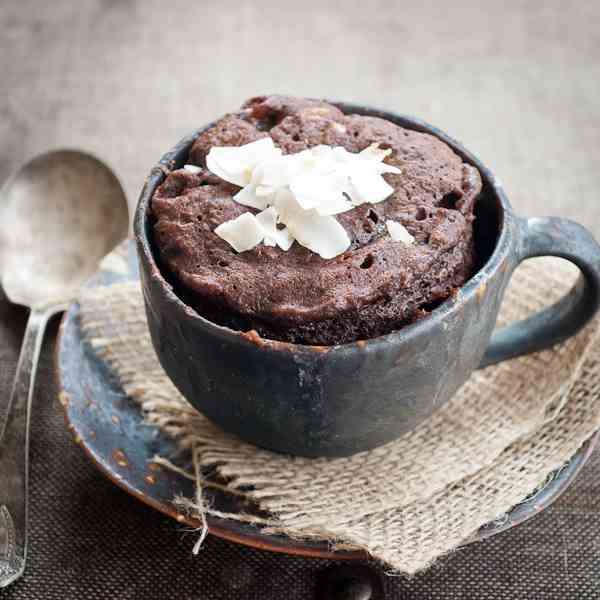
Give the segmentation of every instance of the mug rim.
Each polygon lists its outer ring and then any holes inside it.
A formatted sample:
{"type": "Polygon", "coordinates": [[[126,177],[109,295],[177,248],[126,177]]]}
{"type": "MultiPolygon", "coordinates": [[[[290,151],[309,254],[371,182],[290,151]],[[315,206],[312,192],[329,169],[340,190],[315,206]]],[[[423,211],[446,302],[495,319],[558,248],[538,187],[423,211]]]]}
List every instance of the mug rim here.
{"type": "Polygon", "coordinates": [[[148,232],[150,203],[157,188],[171,171],[182,167],[193,143],[199,135],[214,125],[218,121],[213,121],[180,140],[174,147],[163,155],[158,164],[152,168],[144,183],[134,215],[133,230],[138,249],[139,259],[147,262],[151,277],[157,281],[162,293],[172,309],[223,340],[247,344],[252,347],[258,346],[275,351],[322,353],[356,352],[368,349],[375,350],[383,346],[402,343],[425,333],[432,326],[448,319],[459,310],[462,304],[485,289],[486,283],[498,270],[510,252],[512,243],[510,232],[514,227],[515,216],[507,196],[499,180],[489,168],[459,142],[436,127],[416,117],[370,106],[331,100],[326,100],[347,114],[351,113],[382,118],[406,128],[432,135],[449,145],[462,159],[479,170],[484,185],[500,209],[499,229],[494,249],[485,262],[454,295],[444,301],[426,317],[392,332],[373,338],[329,346],[302,344],[263,338],[253,331],[249,332],[239,331],[215,323],[204,317],[179,297],[158,266],[150,242],[148,232]]]}

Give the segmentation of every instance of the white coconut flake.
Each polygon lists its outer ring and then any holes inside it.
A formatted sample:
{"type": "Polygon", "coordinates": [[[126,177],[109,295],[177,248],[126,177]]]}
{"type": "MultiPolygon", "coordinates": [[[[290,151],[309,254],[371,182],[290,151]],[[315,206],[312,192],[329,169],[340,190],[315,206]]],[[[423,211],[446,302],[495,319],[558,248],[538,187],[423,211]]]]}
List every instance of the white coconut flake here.
{"type": "Polygon", "coordinates": [[[253,248],[263,241],[265,236],[264,231],[256,216],[249,212],[246,212],[234,219],[225,222],[215,228],[214,233],[227,242],[238,252],[243,252],[253,248]]]}
{"type": "Polygon", "coordinates": [[[276,231],[277,219],[278,215],[276,209],[272,206],[271,206],[257,214],[256,218],[259,223],[265,231],[265,235],[272,237],[272,233],[276,231]]]}
{"type": "Polygon", "coordinates": [[[338,194],[336,195],[331,195],[327,202],[317,206],[315,210],[319,214],[323,216],[331,216],[343,213],[356,207],[348,200],[346,194],[338,194]]]}
{"type": "Polygon", "coordinates": [[[271,206],[270,206],[256,215],[256,219],[260,224],[265,234],[265,238],[263,241],[264,246],[277,246],[277,241],[274,239],[277,232],[277,211],[271,206]]]}
{"type": "Polygon", "coordinates": [[[335,148],[331,146],[320,144],[302,152],[299,154],[308,154],[312,156],[314,161],[316,158],[320,161],[326,160],[331,161],[336,161],[335,148]]]}
{"type": "Polygon", "coordinates": [[[206,160],[208,169],[216,175],[229,182],[241,186],[245,186],[251,182],[253,170],[258,164],[282,154],[281,149],[275,147],[272,137],[266,137],[238,147],[212,147],[207,156],[206,160]]]}
{"type": "MultiPolygon", "coordinates": [[[[240,147],[212,147],[207,157],[207,166],[214,174],[243,188],[233,197],[237,203],[262,211],[255,216],[249,213],[222,224],[214,231],[240,252],[251,249],[262,241],[266,245],[288,250],[295,240],[327,260],[342,253],[351,245],[348,235],[334,216],[352,209],[359,204],[383,202],[395,191],[381,176],[386,173],[400,174],[400,169],[382,162],[391,153],[391,149],[381,149],[378,144],[373,144],[359,153],[348,152],[345,148],[321,145],[294,154],[284,155],[269,136],[240,147]],[[278,224],[287,225],[282,230],[278,224]]],[[[399,223],[388,221],[393,229],[402,228],[406,234],[401,241],[411,244],[414,239],[399,223]]]]}
{"type": "Polygon", "coordinates": [[[238,193],[233,196],[233,199],[240,204],[260,210],[266,209],[269,204],[269,198],[265,196],[259,196],[256,192],[256,187],[251,184],[242,188],[238,193]]]}
{"type": "Polygon", "coordinates": [[[192,174],[197,174],[201,172],[202,168],[196,165],[191,164],[187,164],[182,168],[188,172],[192,174]]]}
{"type": "Polygon", "coordinates": [[[350,245],[350,240],[343,226],[332,216],[321,216],[314,210],[303,210],[289,190],[282,191],[277,194],[276,209],[279,215],[279,221],[286,225],[292,237],[301,245],[320,255],[322,258],[329,259],[343,253],[350,245]]]}
{"type": "Polygon", "coordinates": [[[305,176],[297,176],[290,184],[290,190],[298,203],[304,210],[316,209],[320,215],[335,215],[349,210],[354,207],[346,198],[343,192],[347,183],[347,179],[343,174],[332,172],[327,174],[317,173],[312,173],[305,176]]]}
{"type": "Polygon", "coordinates": [[[350,245],[350,240],[343,226],[332,216],[321,216],[315,210],[304,211],[289,222],[287,226],[292,236],[303,246],[318,254],[325,259],[331,259],[347,250],[350,245]]]}
{"type": "Polygon", "coordinates": [[[378,143],[374,143],[369,146],[365,149],[359,152],[359,156],[364,159],[373,160],[381,162],[388,156],[393,152],[390,148],[386,149],[380,148],[378,143]]]}
{"type": "Polygon", "coordinates": [[[265,235],[264,244],[268,246],[279,246],[282,250],[287,251],[292,245],[294,240],[287,228],[280,229],[277,227],[278,215],[276,208],[272,206],[255,215],[257,220],[263,229],[265,235]]]}
{"type": "Polygon", "coordinates": [[[253,174],[252,183],[265,188],[270,188],[274,190],[288,185],[290,181],[296,174],[302,170],[302,161],[300,155],[289,155],[272,157],[258,165],[253,174]]]}
{"type": "Polygon", "coordinates": [[[400,168],[381,162],[379,162],[374,165],[377,170],[380,174],[401,174],[402,172],[400,168]]]}
{"type": "Polygon", "coordinates": [[[302,213],[303,209],[298,203],[291,191],[287,188],[281,188],[276,193],[274,202],[274,206],[278,214],[278,222],[286,224],[298,214],[302,213]]]}
{"type": "Polygon", "coordinates": [[[352,189],[350,195],[354,204],[359,205],[365,203],[378,203],[384,201],[394,192],[394,188],[387,183],[380,175],[372,170],[357,166],[350,178],[352,189]]]}
{"type": "Polygon", "coordinates": [[[286,226],[285,228],[278,230],[278,234],[276,238],[277,244],[282,250],[286,251],[290,249],[293,244],[295,240],[290,231],[286,226]]]}
{"type": "Polygon", "coordinates": [[[399,241],[405,244],[410,245],[414,243],[415,239],[401,223],[391,220],[386,220],[386,226],[391,238],[395,241],[399,241]]]}

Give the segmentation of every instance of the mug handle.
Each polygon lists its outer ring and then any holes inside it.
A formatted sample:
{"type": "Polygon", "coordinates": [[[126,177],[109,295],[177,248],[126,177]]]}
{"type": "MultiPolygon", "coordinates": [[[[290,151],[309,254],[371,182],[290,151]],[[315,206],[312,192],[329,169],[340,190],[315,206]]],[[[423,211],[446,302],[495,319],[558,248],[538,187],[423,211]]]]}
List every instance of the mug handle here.
{"type": "Polygon", "coordinates": [[[493,365],[502,361],[545,349],[563,341],[577,333],[593,318],[600,306],[600,247],[589,231],[582,226],[567,219],[552,217],[540,218],[520,219],[521,239],[521,246],[519,254],[519,263],[529,258],[544,256],[555,256],[569,260],[580,269],[581,275],[572,289],[561,300],[529,317],[494,331],[479,368],[493,365]]]}

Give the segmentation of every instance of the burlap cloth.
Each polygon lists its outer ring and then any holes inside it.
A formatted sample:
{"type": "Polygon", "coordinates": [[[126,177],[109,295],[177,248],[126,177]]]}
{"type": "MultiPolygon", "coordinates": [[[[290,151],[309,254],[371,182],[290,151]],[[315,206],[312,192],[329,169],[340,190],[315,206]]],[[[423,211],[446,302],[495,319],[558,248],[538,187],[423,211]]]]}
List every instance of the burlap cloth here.
{"type": "MultiPolygon", "coordinates": [[[[320,538],[336,545],[361,547],[394,571],[414,573],[460,545],[485,523],[501,518],[510,508],[541,488],[554,470],[559,469],[600,425],[600,403],[596,401],[600,385],[600,346],[593,343],[597,336],[598,320],[560,347],[475,372],[456,396],[415,431],[381,448],[343,459],[307,459],[276,454],[255,448],[219,430],[185,401],[159,366],[147,330],[141,292],[137,282],[87,289],[80,298],[83,328],[92,347],[113,367],[125,390],[146,414],[146,419],[176,439],[181,452],[176,464],[189,463],[189,473],[197,479],[197,496],[182,501],[201,521],[207,514],[259,522],[271,530],[298,538],[320,538]],[[224,514],[205,504],[202,497],[203,468],[210,467],[228,482],[231,493],[243,494],[273,516],[264,521],[250,515],[224,514]]],[[[499,324],[521,318],[563,295],[574,281],[577,272],[570,264],[558,259],[545,258],[528,261],[517,270],[505,298],[499,324]]]]}

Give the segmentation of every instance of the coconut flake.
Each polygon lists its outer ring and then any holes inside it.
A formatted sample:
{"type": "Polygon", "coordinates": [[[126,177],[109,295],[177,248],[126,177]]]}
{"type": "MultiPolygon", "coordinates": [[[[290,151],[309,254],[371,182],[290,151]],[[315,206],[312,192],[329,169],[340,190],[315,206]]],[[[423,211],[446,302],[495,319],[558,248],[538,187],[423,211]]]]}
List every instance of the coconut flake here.
{"type": "Polygon", "coordinates": [[[347,200],[343,193],[347,183],[347,177],[337,172],[325,173],[314,173],[295,178],[290,184],[290,190],[298,203],[304,210],[316,209],[320,215],[333,215],[345,212],[353,208],[352,204],[347,200]]]}
{"type": "Polygon", "coordinates": [[[265,236],[264,231],[256,216],[249,212],[246,212],[234,219],[225,222],[215,228],[214,233],[227,242],[238,252],[243,252],[251,249],[263,241],[265,236]]]}
{"type": "Polygon", "coordinates": [[[386,226],[391,238],[395,241],[399,241],[405,244],[410,245],[414,243],[415,239],[401,223],[391,220],[386,220],[386,226]]]}
{"type": "Polygon", "coordinates": [[[386,149],[380,148],[378,143],[374,143],[369,146],[363,150],[359,152],[359,156],[368,160],[373,160],[381,162],[388,156],[393,152],[390,148],[386,149]]]}
{"type": "Polygon", "coordinates": [[[293,176],[302,169],[302,164],[299,155],[284,155],[273,157],[262,162],[255,170],[253,174],[252,182],[262,187],[271,188],[276,189],[288,185],[293,176]]]}
{"type": "Polygon", "coordinates": [[[365,160],[376,163],[375,167],[377,168],[379,172],[386,173],[395,173],[399,174],[401,172],[398,168],[383,162],[385,158],[392,154],[392,149],[390,148],[385,149],[381,148],[379,143],[374,143],[369,146],[355,155],[355,154],[350,153],[351,157],[356,157],[365,160]]]}
{"type": "Polygon", "coordinates": [[[286,226],[282,229],[278,230],[278,234],[276,238],[277,245],[283,250],[287,252],[293,244],[295,240],[290,231],[286,226]]]}
{"type": "Polygon", "coordinates": [[[318,254],[325,259],[330,259],[344,252],[350,245],[350,240],[343,226],[332,216],[321,216],[314,209],[308,210],[303,210],[290,190],[281,190],[277,195],[275,208],[279,214],[279,221],[285,223],[292,237],[301,245],[318,254]]]}
{"type": "Polygon", "coordinates": [[[350,196],[356,206],[365,203],[378,203],[384,201],[394,192],[394,188],[383,179],[380,174],[370,169],[357,165],[350,177],[351,187],[350,196]]]}
{"type": "Polygon", "coordinates": [[[257,165],[267,160],[281,155],[282,151],[274,145],[272,138],[268,136],[245,145],[236,147],[231,146],[225,147],[212,147],[207,156],[206,161],[208,169],[216,175],[229,182],[240,186],[244,186],[250,183],[252,178],[252,172],[257,165]]]}
{"type": "MultiPolygon", "coordinates": [[[[269,246],[278,246],[284,250],[289,249],[295,239],[302,245],[326,259],[342,254],[350,245],[350,240],[344,229],[334,216],[352,209],[359,204],[382,202],[395,191],[381,176],[386,173],[400,173],[400,169],[382,162],[392,151],[373,144],[358,153],[348,152],[345,148],[320,145],[295,154],[283,155],[281,149],[277,148],[269,136],[239,147],[212,147],[207,157],[207,168],[221,178],[243,188],[233,198],[238,203],[261,211],[257,216],[247,213],[218,227],[215,232],[240,252],[252,248],[262,241],[269,246]],[[277,223],[287,225],[285,229],[279,229],[277,223]]],[[[399,222],[389,221],[388,229],[395,240],[399,226],[406,234],[401,238],[406,244],[415,241],[399,222]]]]}
{"type": "Polygon", "coordinates": [[[294,240],[287,228],[278,229],[277,224],[278,216],[276,208],[271,206],[255,216],[257,220],[263,229],[265,235],[264,244],[268,246],[279,246],[282,250],[287,251],[292,245],[294,240]]]}
{"type": "Polygon", "coordinates": [[[256,192],[256,187],[251,184],[244,187],[237,193],[233,197],[234,200],[240,204],[260,210],[266,209],[269,204],[269,198],[265,196],[259,196],[256,192]]]}
{"type": "Polygon", "coordinates": [[[294,196],[288,188],[281,188],[276,193],[274,201],[274,207],[278,214],[278,222],[286,224],[295,217],[295,216],[303,211],[302,207],[299,205],[294,196]]]}
{"type": "Polygon", "coordinates": [[[188,172],[192,174],[197,174],[201,172],[202,168],[196,165],[191,164],[187,164],[182,168],[188,172]]]}
{"type": "Polygon", "coordinates": [[[291,234],[301,245],[318,254],[325,259],[331,259],[347,250],[350,245],[350,240],[347,233],[341,224],[332,216],[321,216],[314,210],[301,212],[286,224],[291,234]]]}
{"type": "Polygon", "coordinates": [[[275,208],[271,206],[257,214],[256,218],[259,223],[265,231],[266,236],[272,236],[271,234],[276,230],[277,220],[278,215],[275,208]]]}

